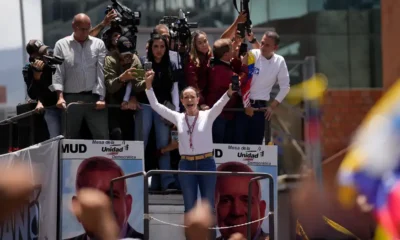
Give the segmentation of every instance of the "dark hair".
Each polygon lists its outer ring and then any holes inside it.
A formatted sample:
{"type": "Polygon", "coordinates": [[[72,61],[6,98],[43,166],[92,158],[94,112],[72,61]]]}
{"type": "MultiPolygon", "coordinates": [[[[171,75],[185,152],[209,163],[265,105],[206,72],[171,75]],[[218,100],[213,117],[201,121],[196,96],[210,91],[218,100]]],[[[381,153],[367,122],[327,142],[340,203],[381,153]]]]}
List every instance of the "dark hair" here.
{"type": "Polygon", "coordinates": [[[280,36],[274,31],[266,31],[264,35],[264,36],[268,36],[266,37],[274,39],[275,45],[279,45],[280,41],[280,36]]]}
{"type": "Polygon", "coordinates": [[[196,97],[199,97],[199,93],[197,89],[191,86],[189,86],[185,88],[181,91],[180,95],[180,99],[184,98],[183,97],[183,93],[187,90],[190,89],[194,91],[196,93],[196,97]]]}
{"type": "Polygon", "coordinates": [[[148,61],[154,62],[155,60],[154,55],[152,51],[152,47],[154,43],[155,40],[161,40],[164,42],[165,46],[165,52],[161,60],[161,63],[162,65],[166,64],[170,65],[169,48],[166,38],[165,38],[158,34],[154,34],[150,40],[148,42],[148,46],[147,57],[148,61]]]}

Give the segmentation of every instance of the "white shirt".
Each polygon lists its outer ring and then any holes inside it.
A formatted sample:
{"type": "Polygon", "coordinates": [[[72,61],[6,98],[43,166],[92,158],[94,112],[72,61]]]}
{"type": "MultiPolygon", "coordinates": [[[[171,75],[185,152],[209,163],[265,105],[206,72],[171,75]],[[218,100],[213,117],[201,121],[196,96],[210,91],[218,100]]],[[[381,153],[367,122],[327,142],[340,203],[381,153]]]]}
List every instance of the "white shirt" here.
{"type": "MultiPolygon", "coordinates": [[[[151,90],[146,90],[147,97],[152,108],[161,116],[177,126],[179,145],[179,149],[180,155],[195,155],[208,153],[213,151],[213,147],[212,128],[214,120],[218,117],[229,100],[229,97],[226,92],[210,110],[200,111],[192,134],[193,149],[190,148],[190,137],[188,133],[189,128],[185,119],[185,113],[180,113],[169,109],[163,105],[159,104],[152,88],[151,90]]],[[[195,118],[195,116],[188,116],[188,121],[190,126],[192,125],[195,118]]]]}
{"type": "Polygon", "coordinates": [[[56,65],[56,70],[52,80],[54,84],[48,88],[53,91],[62,91],[66,93],[76,93],[90,91],[103,97],[105,96],[104,69],[104,63],[107,50],[102,40],[94,37],[89,36],[87,40],[82,44],[76,41],[72,35],[64,38],[56,42],[54,50],[54,54],[59,56],[65,59],[62,65],[56,65]]]}
{"type": "Polygon", "coordinates": [[[270,100],[270,94],[273,86],[277,83],[279,84],[280,90],[278,94],[275,99],[281,103],[288,93],[290,89],[290,82],[289,73],[284,58],[278,54],[274,54],[271,59],[267,59],[261,55],[260,49],[252,49],[251,51],[255,56],[256,61],[253,74],[253,78],[251,82],[250,93],[250,99],[255,100],[263,100],[267,101],[270,100]]]}

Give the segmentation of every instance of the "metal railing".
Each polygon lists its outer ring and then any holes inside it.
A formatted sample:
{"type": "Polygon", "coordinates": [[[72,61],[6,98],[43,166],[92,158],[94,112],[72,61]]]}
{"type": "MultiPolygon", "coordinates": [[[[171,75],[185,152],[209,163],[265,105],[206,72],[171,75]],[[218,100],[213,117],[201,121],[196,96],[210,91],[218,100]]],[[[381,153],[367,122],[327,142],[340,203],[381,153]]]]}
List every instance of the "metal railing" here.
{"type": "MultiPolygon", "coordinates": [[[[149,193],[148,178],[154,175],[159,174],[168,174],[166,173],[175,174],[204,175],[231,176],[253,177],[249,183],[248,196],[251,200],[252,192],[252,186],[253,182],[265,179],[269,179],[269,216],[273,216],[268,218],[269,228],[269,239],[274,240],[275,234],[275,227],[274,214],[275,208],[274,179],[270,174],[266,173],[261,173],[255,172],[251,173],[247,172],[233,172],[211,171],[194,171],[172,170],[151,170],[146,173],[144,172],[138,172],[130,174],[125,175],[111,180],[110,185],[111,199],[113,199],[113,189],[115,181],[120,181],[140,176],[144,176],[144,193],[143,197],[144,211],[143,216],[144,222],[144,240],[149,240],[149,225],[150,221],[149,208],[149,193]]],[[[251,201],[248,201],[247,210],[248,210],[247,223],[247,239],[251,239],[251,230],[250,226],[251,218],[251,201]]]]}

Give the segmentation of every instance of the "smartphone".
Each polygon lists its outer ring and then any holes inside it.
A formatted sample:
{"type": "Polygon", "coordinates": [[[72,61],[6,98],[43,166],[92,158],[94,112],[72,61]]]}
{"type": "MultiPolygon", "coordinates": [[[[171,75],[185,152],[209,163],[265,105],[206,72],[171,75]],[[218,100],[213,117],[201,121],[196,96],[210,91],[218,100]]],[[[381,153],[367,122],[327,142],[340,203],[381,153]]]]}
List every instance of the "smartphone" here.
{"type": "Polygon", "coordinates": [[[152,69],[152,62],[147,62],[147,60],[144,64],[144,71],[146,72],[152,69]]]}
{"type": "Polygon", "coordinates": [[[239,91],[239,76],[235,75],[233,76],[232,76],[231,80],[232,86],[232,90],[235,91],[239,91]]]}
{"type": "Polygon", "coordinates": [[[143,69],[136,69],[131,72],[134,72],[136,73],[136,77],[139,78],[144,78],[145,74],[145,70],[143,69]]]}
{"type": "Polygon", "coordinates": [[[246,27],[245,23],[238,23],[237,27],[237,31],[241,38],[245,38],[245,35],[246,27]]]}
{"type": "Polygon", "coordinates": [[[248,49],[248,45],[245,43],[241,43],[239,51],[239,57],[242,56],[243,56],[247,53],[248,49]]]}
{"type": "Polygon", "coordinates": [[[171,139],[177,141],[178,141],[178,132],[174,130],[172,130],[171,133],[171,139]]]}

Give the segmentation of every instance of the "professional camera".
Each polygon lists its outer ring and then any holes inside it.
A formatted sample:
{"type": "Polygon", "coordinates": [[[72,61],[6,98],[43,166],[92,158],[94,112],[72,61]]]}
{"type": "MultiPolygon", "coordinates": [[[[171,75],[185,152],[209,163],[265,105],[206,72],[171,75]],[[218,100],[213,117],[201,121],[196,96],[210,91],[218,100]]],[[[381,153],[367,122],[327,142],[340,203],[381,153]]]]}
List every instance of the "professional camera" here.
{"type": "Polygon", "coordinates": [[[121,36],[125,36],[126,37],[130,40],[136,50],[136,46],[137,38],[136,34],[138,31],[137,26],[140,25],[141,12],[138,11],[132,12],[131,9],[123,5],[116,0],[110,0],[113,4],[107,7],[105,14],[109,14],[108,13],[113,10],[116,12],[117,16],[111,23],[111,28],[118,28],[122,30],[121,36]]]}
{"type": "Polygon", "coordinates": [[[30,40],[26,47],[27,53],[30,55],[29,62],[33,63],[36,59],[38,59],[42,60],[45,64],[46,65],[52,69],[53,73],[54,73],[56,69],[56,65],[60,65],[63,63],[64,59],[56,55],[54,55],[54,50],[47,46],[42,43],[41,41],[37,40],[30,40]]]}
{"type": "MultiPolygon", "coordinates": [[[[197,22],[188,22],[187,18],[183,12],[180,8],[178,17],[174,16],[165,16],[160,20],[160,24],[164,24],[168,26],[170,30],[171,41],[172,40],[176,41],[175,42],[175,43],[179,43],[183,46],[189,45],[190,47],[191,37],[191,31],[190,29],[199,27],[197,22]]],[[[173,50],[177,50],[172,47],[171,48],[173,50]]]]}

